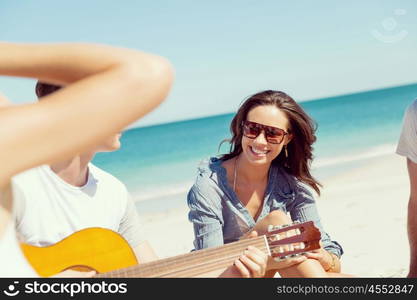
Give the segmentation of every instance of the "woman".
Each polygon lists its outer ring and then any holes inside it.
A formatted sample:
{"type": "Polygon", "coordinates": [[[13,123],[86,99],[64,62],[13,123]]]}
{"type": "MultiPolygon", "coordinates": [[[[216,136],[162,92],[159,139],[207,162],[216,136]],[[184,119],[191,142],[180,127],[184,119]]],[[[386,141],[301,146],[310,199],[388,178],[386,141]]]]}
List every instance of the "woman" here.
{"type": "MultiPolygon", "coordinates": [[[[24,258],[18,246],[12,219],[12,200],[9,183],[12,176],[26,169],[43,164],[50,164],[60,160],[67,159],[96,145],[112,134],[119,132],[131,123],[149,112],[165,99],[172,84],[173,74],[170,64],[163,58],[138,51],[100,45],[84,44],[26,44],[0,43],[0,74],[5,75],[36,78],[44,82],[64,86],[64,88],[48,96],[38,103],[16,106],[8,105],[4,99],[0,108],[0,193],[0,277],[30,277],[36,275],[24,258]]],[[[251,249],[239,259],[238,262],[224,271],[223,276],[242,275],[263,275],[266,261],[257,249],[251,249]]]]}
{"type": "Polygon", "coordinates": [[[320,193],[320,184],[310,175],[310,164],[312,160],[312,145],[316,139],[314,134],[315,128],[313,121],[291,97],[282,92],[268,90],[256,94],[248,98],[241,106],[233,119],[230,127],[232,135],[230,152],[219,158],[211,158],[207,164],[200,167],[196,182],[188,193],[189,217],[194,226],[195,239],[194,244],[197,249],[212,247],[235,241],[254,229],[261,233],[266,232],[269,224],[278,225],[292,222],[286,213],[290,213],[292,220],[302,222],[310,220],[320,229],[322,237],[322,248],[302,256],[278,262],[270,260],[268,270],[277,269],[281,276],[311,277],[313,276],[324,277],[340,271],[339,259],[343,252],[341,246],[326,234],[321,225],[314,199],[307,186],[320,193]]]}

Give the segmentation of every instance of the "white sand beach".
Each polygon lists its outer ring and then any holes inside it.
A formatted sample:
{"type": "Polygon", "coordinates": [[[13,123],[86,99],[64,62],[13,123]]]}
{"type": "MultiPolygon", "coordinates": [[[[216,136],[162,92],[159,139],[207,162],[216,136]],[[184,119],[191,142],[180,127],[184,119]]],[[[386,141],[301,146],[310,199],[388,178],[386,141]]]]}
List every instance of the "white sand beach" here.
{"type": "MultiPolygon", "coordinates": [[[[389,154],[368,161],[362,166],[326,180],[321,197],[317,198],[318,206],[324,228],[331,235],[332,239],[337,240],[344,249],[345,253],[342,257],[342,272],[351,274],[361,277],[402,277],[407,276],[409,253],[406,224],[409,187],[405,158],[399,156],[395,154],[389,154]]],[[[165,213],[142,215],[142,220],[149,240],[159,256],[163,258],[189,252],[193,247],[193,229],[187,218],[187,210],[184,199],[184,207],[172,210],[165,213]]]]}
{"type": "Polygon", "coordinates": [[[345,253],[342,259],[342,266],[343,272],[352,274],[362,277],[405,277],[408,271],[409,251],[407,232],[407,208],[409,193],[409,183],[406,166],[406,159],[395,154],[390,154],[373,160],[364,166],[329,180],[324,188],[322,197],[317,200],[321,217],[327,232],[343,246],[345,253]]]}

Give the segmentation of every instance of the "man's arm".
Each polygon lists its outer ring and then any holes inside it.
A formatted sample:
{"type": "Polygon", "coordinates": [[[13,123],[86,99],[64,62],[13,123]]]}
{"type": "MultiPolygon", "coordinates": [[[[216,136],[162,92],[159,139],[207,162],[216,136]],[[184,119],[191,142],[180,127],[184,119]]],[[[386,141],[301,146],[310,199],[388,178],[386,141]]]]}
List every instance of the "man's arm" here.
{"type": "Polygon", "coordinates": [[[136,246],[133,250],[135,253],[136,258],[140,264],[146,263],[152,261],[157,260],[160,258],[158,256],[152,248],[148,241],[143,241],[143,242],[136,246]]]}
{"type": "Polygon", "coordinates": [[[147,240],[134,247],[133,250],[137,259],[140,264],[150,262],[159,259],[157,255],[147,240]]]}
{"type": "Polygon", "coordinates": [[[408,234],[410,249],[410,267],[408,277],[417,277],[417,164],[413,162],[409,159],[407,159],[407,165],[410,183],[410,196],[408,206],[408,217],[407,226],[408,234]]]}
{"type": "Polygon", "coordinates": [[[134,252],[137,259],[140,264],[149,262],[158,259],[158,257],[148,241],[145,239],[141,221],[133,201],[126,189],[126,205],[125,212],[122,219],[121,218],[118,233],[123,236],[130,245],[134,252]]]}
{"type": "Polygon", "coordinates": [[[10,103],[8,99],[0,92],[0,107],[2,106],[6,106],[11,104],[10,103]]]}
{"type": "Polygon", "coordinates": [[[57,92],[45,97],[41,103],[2,107],[0,111],[0,149],[0,163],[2,170],[0,174],[0,185],[4,187],[10,177],[26,169],[42,164],[64,159],[84,151],[114,132],[118,132],[156,107],[166,97],[172,82],[173,73],[169,63],[165,59],[138,51],[101,45],[88,44],[17,44],[0,42],[0,74],[5,75],[35,78],[50,83],[66,86],[57,92]]]}

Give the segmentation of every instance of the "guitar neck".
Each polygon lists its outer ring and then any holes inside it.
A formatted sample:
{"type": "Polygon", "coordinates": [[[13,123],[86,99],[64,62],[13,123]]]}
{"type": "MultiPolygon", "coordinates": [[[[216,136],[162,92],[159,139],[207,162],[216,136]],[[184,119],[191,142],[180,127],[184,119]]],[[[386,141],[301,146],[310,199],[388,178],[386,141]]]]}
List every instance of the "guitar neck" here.
{"type": "Polygon", "coordinates": [[[134,266],[105,273],[96,274],[96,277],[104,277],[108,278],[117,277],[140,277],[144,278],[149,277],[156,277],[160,278],[167,277],[195,277],[199,275],[230,266],[236,258],[238,258],[248,246],[254,246],[268,255],[271,255],[266,236],[262,236],[254,238],[246,239],[221,246],[196,251],[160,260],[134,266]]]}

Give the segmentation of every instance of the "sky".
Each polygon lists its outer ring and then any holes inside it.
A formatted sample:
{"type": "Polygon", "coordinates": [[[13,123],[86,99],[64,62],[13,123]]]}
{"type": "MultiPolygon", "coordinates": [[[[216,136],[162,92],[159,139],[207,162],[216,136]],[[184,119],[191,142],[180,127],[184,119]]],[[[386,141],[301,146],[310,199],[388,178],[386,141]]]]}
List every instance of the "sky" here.
{"type": "MultiPolygon", "coordinates": [[[[226,1],[156,0],[152,1],[76,0],[67,1],[41,0],[0,0],[0,40],[12,42],[92,42],[132,48],[154,53],[169,58],[175,69],[175,82],[168,98],[155,110],[132,126],[143,126],[234,112],[245,98],[264,89],[283,90],[299,102],[338,95],[413,83],[417,83],[417,0],[396,0],[340,1],[322,0],[266,1],[232,0],[226,1]]],[[[35,101],[34,80],[0,77],[0,91],[17,104],[35,101]]]]}

